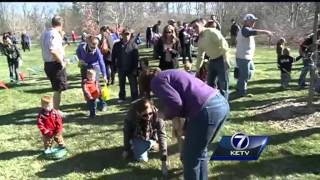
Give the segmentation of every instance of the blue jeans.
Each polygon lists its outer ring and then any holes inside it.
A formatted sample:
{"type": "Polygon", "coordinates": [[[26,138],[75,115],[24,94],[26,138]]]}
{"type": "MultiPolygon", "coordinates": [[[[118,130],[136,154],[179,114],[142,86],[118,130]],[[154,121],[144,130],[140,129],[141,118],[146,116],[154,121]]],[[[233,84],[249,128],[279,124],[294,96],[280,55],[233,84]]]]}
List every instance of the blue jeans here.
{"type": "Polygon", "coordinates": [[[214,138],[228,116],[230,110],[228,102],[219,92],[216,96],[210,98],[207,102],[204,107],[200,112],[193,116],[188,119],[186,130],[185,141],[183,151],[183,156],[184,176],[185,180],[204,180],[208,179],[208,162],[207,147],[214,138]]]}
{"type": "Polygon", "coordinates": [[[304,86],[305,84],[305,80],[307,73],[311,71],[312,67],[312,65],[304,65],[302,69],[301,68],[301,73],[298,81],[298,85],[300,86],[304,86]]]}
{"type": "Polygon", "coordinates": [[[208,78],[207,82],[209,86],[214,87],[218,87],[218,88],[223,96],[227,99],[228,99],[229,92],[229,82],[228,71],[226,67],[226,65],[224,61],[223,56],[221,56],[216,59],[210,59],[208,65],[208,78]]]}
{"type": "Polygon", "coordinates": [[[90,117],[96,116],[96,112],[97,106],[96,100],[88,100],[87,103],[88,108],[90,112],[90,117]]]}
{"type": "Polygon", "coordinates": [[[148,161],[148,152],[151,148],[156,142],[157,141],[151,140],[146,140],[135,138],[133,140],[132,138],[132,143],[134,159],[140,161],[148,161]]]}
{"type": "MultiPolygon", "coordinates": [[[[96,73],[96,81],[98,81],[98,85],[101,92],[101,90],[100,79],[100,75],[101,73],[99,65],[91,66],[93,65],[89,65],[87,66],[83,66],[80,68],[80,72],[81,74],[82,80],[86,79],[87,70],[90,69],[94,69],[96,73]]],[[[107,104],[106,102],[101,99],[103,98],[98,98],[99,102],[98,103],[98,109],[102,110],[104,108],[108,105],[107,104]]]]}
{"type": "Polygon", "coordinates": [[[239,68],[239,75],[236,88],[239,95],[246,95],[247,93],[247,86],[248,80],[249,80],[253,77],[254,69],[254,64],[252,60],[248,60],[244,59],[236,58],[237,67],[239,68]]]}

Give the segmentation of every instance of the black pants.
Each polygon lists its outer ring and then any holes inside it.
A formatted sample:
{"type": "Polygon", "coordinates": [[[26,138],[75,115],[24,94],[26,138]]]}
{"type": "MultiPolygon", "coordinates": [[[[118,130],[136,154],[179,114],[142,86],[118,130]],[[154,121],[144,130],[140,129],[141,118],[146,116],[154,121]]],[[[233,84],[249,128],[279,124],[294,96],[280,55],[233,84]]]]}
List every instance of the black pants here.
{"type": "Polygon", "coordinates": [[[18,59],[13,59],[7,58],[8,65],[9,71],[9,75],[11,80],[15,79],[17,81],[19,80],[18,67],[18,59]]]}
{"type": "Polygon", "coordinates": [[[124,100],[125,100],[126,96],[125,87],[126,81],[126,77],[128,78],[130,87],[131,95],[131,100],[133,101],[138,98],[138,87],[137,76],[132,73],[129,73],[119,70],[118,74],[119,80],[119,85],[120,89],[119,94],[119,99],[124,100]]]}
{"type": "Polygon", "coordinates": [[[182,52],[183,64],[187,63],[186,62],[186,57],[188,57],[190,63],[192,63],[191,50],[191,43],[187,44],[184,44],[182,47],[182,52]]]}

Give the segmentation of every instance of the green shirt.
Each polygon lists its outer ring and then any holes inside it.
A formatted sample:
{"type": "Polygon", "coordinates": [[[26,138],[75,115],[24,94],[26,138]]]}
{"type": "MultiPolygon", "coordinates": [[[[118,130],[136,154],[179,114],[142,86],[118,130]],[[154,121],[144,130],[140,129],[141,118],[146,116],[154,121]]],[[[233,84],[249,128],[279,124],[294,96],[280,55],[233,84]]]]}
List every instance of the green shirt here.
{"type": "Polygon", "coordinates": [[[212,59],[218,58],[219,56],[226,55],[227,51],[228,51],[229,47],[227,42],[223,36],[220,31],[214,28],[205,28],[205,29],[201,34],[200,32],[198,43],[198,53],[196,67],[198,72],[202,64],[204,56],[204,52],[205,53],[212,59]]]}

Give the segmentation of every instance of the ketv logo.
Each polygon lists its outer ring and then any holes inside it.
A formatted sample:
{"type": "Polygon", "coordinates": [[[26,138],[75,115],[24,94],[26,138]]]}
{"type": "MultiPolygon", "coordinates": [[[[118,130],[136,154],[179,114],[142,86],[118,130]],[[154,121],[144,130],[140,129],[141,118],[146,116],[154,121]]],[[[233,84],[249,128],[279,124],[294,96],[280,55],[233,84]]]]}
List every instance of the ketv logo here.
{"type": "Polygon", "coordinates": [[[258,160],[259,157],[266,145],[268,140],[268,136],[247,136],[246,134],[242,133],[237,133],[232,136],[223,136],[216,150],[213,154],[210,160],[258,160]]]}

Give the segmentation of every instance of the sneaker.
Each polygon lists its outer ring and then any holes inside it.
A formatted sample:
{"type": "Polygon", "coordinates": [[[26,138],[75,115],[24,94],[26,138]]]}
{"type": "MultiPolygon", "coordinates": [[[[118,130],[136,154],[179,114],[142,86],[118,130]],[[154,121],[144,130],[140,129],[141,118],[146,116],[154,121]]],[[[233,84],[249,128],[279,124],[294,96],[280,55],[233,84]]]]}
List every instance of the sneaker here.
{"type": "Polygon", "coordinates": [[[123,103],[125,101],[121,99],[120,99],[116,101],[119,103],[123,103]]]}
{"type": "Polygon", "coordinates": [[[106,107],[108,106],[104,106],[101,110],[102,112],[106,112],[108,108],[106,107]]]}

